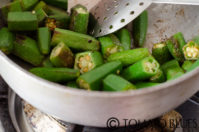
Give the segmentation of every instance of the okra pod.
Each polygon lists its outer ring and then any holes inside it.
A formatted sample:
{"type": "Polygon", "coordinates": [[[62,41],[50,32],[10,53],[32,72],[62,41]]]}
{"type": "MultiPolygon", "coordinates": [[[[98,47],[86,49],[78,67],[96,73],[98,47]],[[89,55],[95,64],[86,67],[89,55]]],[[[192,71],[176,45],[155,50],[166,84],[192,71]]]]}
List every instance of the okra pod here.
{"type": "Polygon", "coordinates": [[[49,57],[45,59],[42,63],[42,67],[54,67],[49,58],[49,57]]]}
{"type": "Polygon", "coordinates": [[[138,46],[142,47],[144,45],[146,38],[147,31],[148,27],[148,13],[149,12],[145,11],[133,21],[133,35],[134,43],[137,47],[138,46]]]}
{"type": "Polygon", "coordinates": [[[171,37],[171,39],[167,40],[166,43],[171,54],[174,58],[180,62],[183,62],[184,61],[184,57],[183,52],[182,50],[185,44],[186,44],[183,34],[180,32],[176,34],[171,37]]]}
{"type": "Polygon", "coordinates": [[[166,44],[164,43],[157,43],[159,44],[154,44],[152,50],[152,54],[157,61],[161,64],[163,64],[170,60],[172,58],[168,48],[166,44]]]}
{"type": "Polygon", "coordinates": [[[104,78],[108,75],[112,73],[116,73],[117,71],[122,69],[122,63],[119,61],[112,61],[114,62],[110,62],[102,65],[88,72],[81,75],[77,80],[78,86],[79,84],[80,88],[83,88],[89,90],[102,90],[100,89],[103,78],[104,78]]]}
{"type": "Polygon", "coordinates": [[[187,69],[187,72],[189,72],[197,68],[198,66],[199,68],[199,60],[195,61],[191,67],[187,69]]]}
{"type": "Polygon", "coordinates": [[[60,8],[67,10],[68,8],[68,0],[44,0],[47,4],[60,8]]]}
{"type": "Polygon", "coordinates": [[[89,16],[89,12],[88,12],[87,8],[82,5],[79,4],[77,5],[71,9],[71,13],[70,26],[70,30],[75,31],[73,32],[78,32],[84,34],[86,34],[88,29],[89,16]]]}
{"type": "Polygon", "coordinates": [[[42,54],[46,55],[49,54],[50,50],[50,44],[51,38],[51,34],[50,30],[46,27],[42,27],[38,29],[38,40],[39,48],[42,54]]]}
{"type": "Polygon", "coordinates": [[[14,31],[30,31],[37,30],[38,26],[38,22],[36,14],[32,14],[31,12],[10,12],[8,15],[8,26],[9,30],[14,31]]]}
{"type": "Polygon", "coordinates": [[[12,33],[7,29],[9,28],[2,28],[0,31],[0,50],[6,54],[10,54],[12,52],[13,48],[13,43],[15,38],[13,33],[12,33]]]}
{"type": "Polygon", "coordinates": [[[159,63],[151,56],[149,57],[147,57],[141,60],[125,69],[124,70],[122,73],[122,76],[126,79],[130,81],[136,82],[134,81],[143,81],[147,79],[149,79],[153,76],[156,75],[159,69],[159,63]]]}
{"type": "Polygon", "coordinates": [[[184,63],[182,64],[182,68],[185,72],[186,71],[194,64],[194,61],[184,61],[184,63]]]}
{"type": "Polygon", "coordinates": [[[160,84],[161,83],[148,82],[139,82],[135,84],[136,88],[138,89],[150,87],[155,86],[160,84]]]}
{"type": "Polygon", "coordinates": [[[36,41],[30,38],[25,36],[18,35],[17,34],[16,39],[14,42],[14,47],[13,54],[17,56],[23,60],[35,66],[39,66],[42,62],[44,57],[41,54],[37,45],[36,41]]]}
{"type": "Polygon", "coordinates": [[[20,0],[21,2],[21,3],[23,10],[31,10],[38,2],[38,0],[20,0]]]}
{"type": "Polygon", "coordinates": [[[4,20],[7,20],[8,14],[10,12],[18,12],[23,11],[22,7],[21,6],[20,0],[15,0],[17,1],[12,2],[5,6],[0,9],[3,16],[4,20]]]}
{"type": "Polygon", "coordinates": [[[115,53],[120,52],[124,50],[124,48],[118,45],[116,45],[117,41],[116,43],[117,40],[109,35],[108,36],[100,37],[99,39],[101,46],[101,51],[105,59],[106,58],[110,56],[110,55],[115,53]]]}
{"type": "Polygon", "coordinates": [[[43,1],[40,1],[34,8],[35,11],[42,9],[44,10],[44,13],[45,11],[48,15],[48,8],[47,4],[43,1]]]}
{"type": "Polygon", "coordinates": [[[132,43],[131,39],[131,35],[129,31],[127,29],[123,28],[124,29],[119,30],[116,34],[119,39],[121,43],[123,48],[125,49],[123,50],[130,50],[131,48],[131,43],[132,43]]]}
{"type": "Polygon", "coordinates": [[[74,68],[77,69],[81,70],[80,71],[80,73],[84,73],[89,71],[103,64],[103,59],[101,54],[99,53],[101,52],[93,51],[95,52],[89,51],[85,52],[79,53],[76,55],[74,68]]]}
{"type": "Polygon", "coordinates": [[[161,68],[166,75],[167,70],[170,69],[177,67],[180,67],[179,62],[176,60],[173,60],[169,61],[165,63],[162,65],[161,64],[161,68]]]}
{"type": "Polygon", "coordinates": [[[32,13],[37,15],[38,22],[41,23],[45,20],[48,16],[45,11],[41,8],[40,9],[32,11],[32,13]]]}
{"type": "Polygon", "coordinates": [[[165,75],[164,74],[162,70],[160,69],[159,69],[156,75],[152,76],[150,79],[151,82],[157,83],[161,83],[166,81],[165,75]]]}
{"type": "Polygon", "coordinates": [[[72,31],[56,28],[54,32],[54,35],[53,35],[51,44],[54,46],[61,42],[63,42],[69,47],[76,50],[85,51],[96,51],[100,49],[100,46],[99,41],[92,37],[84,34],[77,33],[72,31]]]}
{"type": "Polygon", "coordinates": [[[107,76],[103,81],[103,91],[124,91],[136,89],[136,88],[133,84],[119,76],[117,75],[111,74],[107,76]]]}
{"type": "Polygon", "coordinates": [[[66,83],[67,81],[71,81],[77,78],[80,74],[80,72],[78,70],[66,68],[55,68],[41,67],[37,67],[39,68],[34,68],[30,70],[30,72],[42,78],[53,82],[62,83],[66,83]]]}
{"type": "Polygon", "coordinates": [[[193,41],[188,42],[183,48],[183,51],[185,59],[188,60],[195,60],[199,59],[199,45],[193,41]]]}
{"type": "Polygon", "coordinates": [[[122,62],[124,66],[127,66],[137,62],[145,58],[146,57],[150,56],[150,53],[147,48],[137,48],[139,49],[128,50],[116,53],[113,54],[109,56],[107,60],[109,61],[113,61],[118,60],[122,62]]]}
{"type": "MultiPolygon", "coordinates": [[[[51,15],[50,14],[49,19],[53,19],[54,22],[55,20],[55,26],[59,28],[66,29],[69,27],[70,20],[70,16],[66,13],[66,14],[51,15]]],[[[48,25],[48,23],[45,24],[48,25]]]]}
{"type": "Polygon", "coordinates": [[[70,81],[72,82],[68,82],[67,85],[69,87],[74,88],[78,88],[78,86],[76,82],[74,81],[70,81]]]}
{"type": "Polygon", "coordinates": [[[51,61],[54,66],[59,67],[72,67],[74,63],[74,56],[72,52],[65,43],[62,42],[60,43],[55,47],[54,48],[51,53],[50,58],[51,61]]]}

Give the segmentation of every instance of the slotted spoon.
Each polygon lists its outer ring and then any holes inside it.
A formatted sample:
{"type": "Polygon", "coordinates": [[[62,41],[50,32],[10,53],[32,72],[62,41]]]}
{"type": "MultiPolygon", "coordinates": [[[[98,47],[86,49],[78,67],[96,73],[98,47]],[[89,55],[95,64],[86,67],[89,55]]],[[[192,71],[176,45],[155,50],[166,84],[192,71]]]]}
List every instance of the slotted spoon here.
{"type": "Polygon", "coordinates": [[[106,35],[114,32],[125,26],[133,20],[145,10],[153,3],[161,3],[178,4],[197,5],[199,5],[199,0],[101,0],[95,7],[91,9],[91,14],[94,16],[95,20],[94,28],[90,31],[90,34],[96,37],[98,37],[106,35]]]}

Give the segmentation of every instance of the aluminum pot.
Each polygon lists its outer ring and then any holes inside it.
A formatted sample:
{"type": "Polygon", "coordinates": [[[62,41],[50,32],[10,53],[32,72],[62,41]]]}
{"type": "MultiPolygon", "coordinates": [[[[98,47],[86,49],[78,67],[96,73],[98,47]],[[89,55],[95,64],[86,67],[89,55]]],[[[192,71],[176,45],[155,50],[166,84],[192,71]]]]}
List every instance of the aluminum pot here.
{"type": "MultiPolygon", "coordinates": [[[[103,127],[107,127],[107,120],[111,117],[117,117],[119,121],[119,126],[124,126],[126,122],[122,119],[134,119],[142,121],[151,119],[159,116],[168,111],[177,107],[199,90],[199,68],[177,79],[154,87],[124,92],[115,92],[113,93],[107,92],[89,91],[71,88],[47,81],[40,78],[28,72],[25,64],[12,57],[8,57],[0,51],[0,74],[14,91],[21,97],[32,105],[44,112],[65,121],[78,124],[90,126],[103,127]]],[[[154,4],[148,9],[149,13],[149,28],[147,36],[146,47],[151,48],[153,43],[159,42],[177,32],[182,31],[187,41],[194,36],[198,34],[199,30],[199,14],[198,16],[199,8],[198,6],[170,5],[167,4],[163,5],[154,4]]],[[[71,6],[80,3],[90,7],[97,1],[90,0],[69,0],[69,5],[71,6]]],[[[118,122],[110,122],[114,125],[118,125],[118,122]]]]}

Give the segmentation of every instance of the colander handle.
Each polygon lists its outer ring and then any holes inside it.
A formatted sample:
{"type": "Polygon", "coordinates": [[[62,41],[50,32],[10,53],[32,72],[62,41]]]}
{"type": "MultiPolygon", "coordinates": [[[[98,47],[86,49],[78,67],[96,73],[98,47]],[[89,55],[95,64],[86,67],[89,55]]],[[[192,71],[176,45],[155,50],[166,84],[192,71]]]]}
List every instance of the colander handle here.
{"type": "Polygon", "coordinates": [[[161,3],[174,4],[179,4],[192,5],[199,5],[199,0],[152,0],[154,4],[155,3],[161,3]]]}

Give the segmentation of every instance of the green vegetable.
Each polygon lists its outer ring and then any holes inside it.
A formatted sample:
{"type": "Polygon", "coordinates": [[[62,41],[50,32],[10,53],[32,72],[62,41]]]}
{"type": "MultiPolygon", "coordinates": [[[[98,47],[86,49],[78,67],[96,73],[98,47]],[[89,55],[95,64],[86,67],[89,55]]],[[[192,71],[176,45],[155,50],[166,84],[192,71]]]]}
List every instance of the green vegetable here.
{"type": "Polygon", "coordinates": [[[135,85],[138,89],[150,87],[155,86],[160,84],[160,83],[146,82],[138,82],[140,83],[136,83],[135,85]]]}
{"type": "Polygon", "coordinates": [[[193,63],[193,64],[189,69],[188,67],[187,72],[189,72],[195,69],[199,66],[199,60],[197,60],[197,61],[193,63]]]}
{"type": "Polygon", "coordinates": [[[127,66],[135,63],[141,60],[146,57],[150,56],[150,53],[147,48],[137,48],[139,49],[128,50],[116,53],[113,54],[109,56],[107,60],[110,61],[114,61],[118,60],[122,62],[124,66],[127,66]]]}
{"type": "Polygon", "coordinates": [[[103,78],[104,78],[108,75],[112,73],[116,73],[117,71],[122,69],[122,63],[119,61],[112,61],[114,62],[110,62],[102,65],[86,73],[85,73],[78,78],[77,81],[77,82],[81,89],[82,88],[89,90],[100,90],[101,85],[103,78]]]}
{"type": "Polygon", "coordinates": [[[42,66],[45,67],[54,67],[49,58],[47,58],[42,62],[42,66]]]}
{"type": "Polygon", "coordinates": [[[83,6],[78,4],[79,5],[77,5],[71,9],[71,15],[70,26],[70,30],[81,33],[85,34],[87,33],[89,18],[89,13],[86,7],[83,6]]]}
{"type": "Polygon", "coordinates": [[[137,81],[141,81],[149,79],[158,73],[159,67],[159,63],[151,56],[149,57],[147,57],[141,60],[125,69],[124,70],[122,73],[122,76],[126,79],[130,81],[134,81],[133,82],[137,81]]]}
{"type": "Polygon", "coordinates": [[[44,57],[41,54],[38,47],[37,48],[37,44],[36,41],[30,38],[25,36],[18,35],[17,34],[16,39],[14,42],[14,49],[13,51],[14,55],[18,56],[18,57],[27,62],[35,66],[39,66],[42,62],[44,57]]]}
{"type": "Polygon", "coordinates": [[[144,45],[146,38],[147,31],[148,27],[148,13],[149,12],[145,11],[133,21],[133,35],[134,43],[137,47],[138,46],[142,47],[144,45]]]}
{"type": "Polygon", "coordinates": [[[73,31],[65,30],[57,28],[56,28],[54,32],[54,34],[52,38],[52,45],[54,46],[61,42],[63,42],[69,47],[73,49],[79,50],[82,51],[96,51],[100,49],[100,46],[99,41],[92,37],[87,35],[74,32],[73,31]]]}
{"type": "Polygon", "coordinates": [[[44,0],[47,4],[60,8],[67,10],[68,8],[68,0],[44,0]]]}
{"type": "Polygon", "coordinates": [[[43,23],[43,22],[48,16],[45,11],[41,8],[35,11],[32,11],[32,13],[37,15],[37,18],[39,23],[43,23]]]}
{"type": "Polygon", "coordinates": [[[65,43],[62,42],[58,44],[52,51],[50,57],[50,59],[53,65],[57,67],[72,67],[74,63],[74,56],[72,52],[65,43]]]}
{"type": "Polygon", "coordinates": [[[55,26],[59,28],[67,29],[69,26],[70,20],[70,16],[66,13],[67,14],[63,14],[51,15],[50,14],[49,19],[53,19],[55,22],[55,26]]]}
{"type": "Polygon", "coordinates": [[[136,87],[131,83],[119,76],[112,74],[108,75],[103,81],[103,91],[124,91],[136,89],[136,87]]]}
{"type": "Polygon", "coordinates": [[[162,70],[160,69],[159,69],[156,75],[152,76],[150,79],[151,82],[157,83],[161,83],[166,81],[165,75],[164,74],[162,70]]]}
{"type": "Polygon", "coordinates": [[[76,82],[74,81],[70,81],[72,82],[68,82],[67,85],[68,87],[77,88],[78,88],[78,86],[76,82]]]}
{"type": "Polygon", "coordinates": [[[38,42],[41,53],[45,55],[48,55],[50,51],[50,44],[51,38],[51,34],[50,30],[46,27],[42,27],[38,29],[38,42]]]}
{"type": "Polygon", "coordinates": [[[42,78],[53,82],[64,83],[68,81],[70,81],[76,79],[80,74],[81,73],[77,70],[66,68],[53,68],[41,67],[37,67],[39,68],[34,68],[30,70],[30,72],[42,78]]]}
{"type": "Polygon", "coordinates": [[[34,8],[35,11],[42,9],[44,10],[44,12],[48,13],[49,11],[48,12],[48,7],[46,3],[44,1],[40,1],[34,8]]]}
{"type": "Polygon", "coordinates": [[[119,39],[121,43],[123,48],[125,49],[123,50],[130,50],[131,48],[131,43],[132,43],[131,39],[131,35],[129,31],[127,29],[123,28],[124,29],[119,30],[116,34],[119,39]]]}
{"type": "Polygon", "coordinates": [[[152,54],[157,61],[161,64],[163,64],[170,60],[171,59],[171,55],[167,46],[165,43],[157,43],[159,44],[154,44],[152,50],[152,54]]]}
{"type": "Polygon", "coordinates": [[[184,61],[183,66],[182,64],[182,68],[185,72],[186,71],[194,64],[194,61],[184,61]]]}
{"type": "Polygon", "coordinates": [[[184,56],[186,60],[195,60],[199,59],[199,45],[193,41],[191,41],[187,43],[183,48],[184,56]]]}
{"type": "Polygon", "coordinates": [[[38,0],[20,0],[21,2],[22,8],[25,10],[30,10],[37,4],[38,0]]]}
{"type": "Polygon", "coordinates": [[[32,14],[31,12],[10,12],[8,15],[8,26],[9,30],[14,31],[30,31],[37,30],[38,26],[38,22],[36,14],[32,14]]]}
{"type": "Polygon", "coordinates": [[[12,52],[13,48],[13,44],[14,38],[15,40],[14,34],[9,31],[8,28],[2,28],[0,31],[0,50],[5,53],[8,54],[10,54],[12,52]]]}
{"type": "Polygon", "coordinates": [[[96,51],[92,52],[93,51],[89,51],[85,52],[79,53],[76,55],[74,68],[77,69],[79,69],[81,73],[84,73],[89,71],[97,67],[98,66],[103,64],[103,59],[101,53],[96,51]]]}

